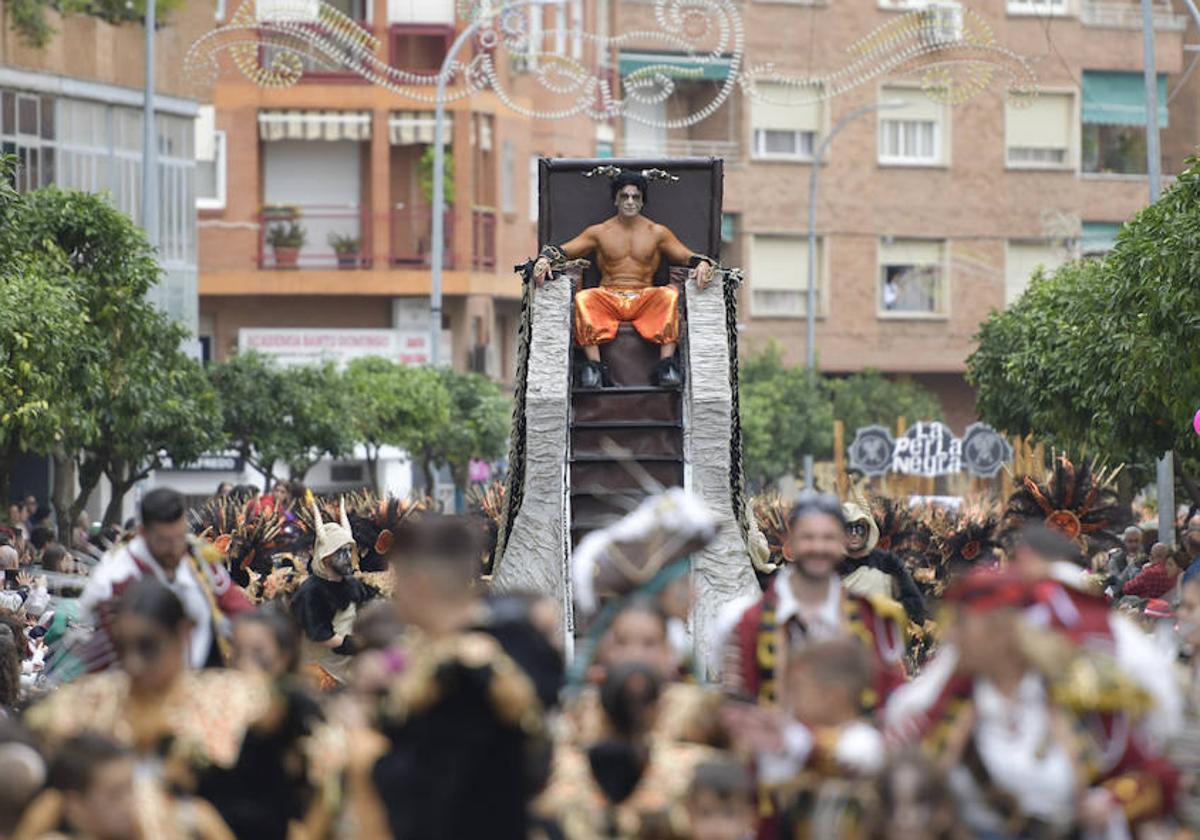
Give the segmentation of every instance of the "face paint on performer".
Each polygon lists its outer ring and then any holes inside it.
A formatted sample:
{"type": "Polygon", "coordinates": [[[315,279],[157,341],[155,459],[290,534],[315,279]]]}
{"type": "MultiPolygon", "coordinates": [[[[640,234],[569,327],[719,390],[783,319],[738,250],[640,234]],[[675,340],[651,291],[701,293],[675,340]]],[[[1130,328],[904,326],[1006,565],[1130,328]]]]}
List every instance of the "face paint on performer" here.
{"type": "Polygon", "coordinates": [[[614,203],[621,218],[631,219],[639,215],[644,205],[644,198],[639,188],[634,185],[626,185],[617,193],[614,203]]]}
{"type": "Polygon", "coordinates": [[[327,561],[328,567],[334,572],[344,578],[349,577],[353,574],[353,565],[352,550],[350,546],[343,546],[336,551],[327,561]]]}

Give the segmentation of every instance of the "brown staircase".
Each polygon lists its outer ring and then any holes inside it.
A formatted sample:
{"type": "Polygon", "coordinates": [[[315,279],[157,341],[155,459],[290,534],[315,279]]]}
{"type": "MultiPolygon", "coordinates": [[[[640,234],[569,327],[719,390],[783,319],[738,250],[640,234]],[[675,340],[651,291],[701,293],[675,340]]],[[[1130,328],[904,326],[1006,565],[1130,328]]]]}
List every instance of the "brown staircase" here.
{"type": "MultiPolygon", "coordinates": [[[[646,476],[662,487],[684,486],[682,389],[664,389],[651,385],[651,372],[659,357],[659,347],[643,340],[630,324],[622,324],[615,339],[601,348],[601,356],[615,385],[599,390],[583,390],[572,385],[570,428],[570,481],[572,546],[590,531],[608,525],[636,507],[647,494],[646,476]]],[[[577,358],[582,361],[582,354],[576,349],[577,358]]]]}

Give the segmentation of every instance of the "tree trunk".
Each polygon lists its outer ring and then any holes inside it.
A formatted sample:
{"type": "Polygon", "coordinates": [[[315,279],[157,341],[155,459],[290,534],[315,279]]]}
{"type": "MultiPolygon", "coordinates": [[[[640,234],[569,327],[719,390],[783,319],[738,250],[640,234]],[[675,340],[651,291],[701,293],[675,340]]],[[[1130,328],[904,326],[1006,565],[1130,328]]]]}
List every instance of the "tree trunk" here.
{"type": "Polygon", "coordinates": [[[8,513],[7,506],[13,500],[12,491],[12,478],[19,452],[19,446],[16,434],[11,434],[0,451],[0,500],[4,505],[3,513],[6,518],[8,513]]]}
{"type": "Polygon", "coordinates": [[[60,449],[53,454],[54,466],[54,480],[52,490],[52,505],[56,514],[59,542],[69,548],[75,547],[75,523],[83,509],[75,509],[77,467],[74,459],[69,457],[60,449]]]}
{"type": "Polygon", "coordinates": [[[432,497],[435,489],[434,484],[434,474],[431,469],[430,463],[432,455],[427,449],[417,461],[424,486],[425,492],[427,496],[432,497]]]}
{"type": "Polygon", "coordinates": [[[140,476],[129,476],[130,470],[125,462],[120,459],[113,459],[112,463],[104,471],[110,482],[112,490],[112,495],[103,517],[104,525],[114,524],[120,526],[123,502],[125,496],[136,482],[140,476]]]}
{"type": "Polygon", "coordinates": [[[1132,502],[1135,494],[1135,490],[1131,473],[1127,470],[1122,470],[1117,477],[1117,486],[1119,501],[1123,507],[1128,507],[1132,502]]]}
{"type": "Polygon", "coordinates": [[[367,442],[364,446],[366,453],[366,463],[370,485],[373,492],[378,495],[382,495],[378,477],[378,468],[379,448],[367,442]]]}

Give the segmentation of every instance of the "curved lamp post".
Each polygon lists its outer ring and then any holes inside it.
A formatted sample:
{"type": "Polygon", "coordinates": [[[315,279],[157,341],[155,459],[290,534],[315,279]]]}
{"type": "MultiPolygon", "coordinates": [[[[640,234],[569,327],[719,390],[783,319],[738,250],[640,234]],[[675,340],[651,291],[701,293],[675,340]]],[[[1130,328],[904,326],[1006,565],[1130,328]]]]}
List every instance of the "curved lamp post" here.
{"type": "MultiPolygon", "coordinates": [[[[810,187],[808,221],[806,322],[806,365],[810,384],[816,376],[815,343],[816,276],[816,224],[819,177],[824,153],[838,133],[850,124],[867,115],[882,110],[904,107],[907,103],[903,101],[884,101],[854,109],[841,118],[825,136],[814,151],[810,172],[810,187]]],[[[813,489],[813,455],[805,454],[803,462],[805,489],[813,489]]]]}

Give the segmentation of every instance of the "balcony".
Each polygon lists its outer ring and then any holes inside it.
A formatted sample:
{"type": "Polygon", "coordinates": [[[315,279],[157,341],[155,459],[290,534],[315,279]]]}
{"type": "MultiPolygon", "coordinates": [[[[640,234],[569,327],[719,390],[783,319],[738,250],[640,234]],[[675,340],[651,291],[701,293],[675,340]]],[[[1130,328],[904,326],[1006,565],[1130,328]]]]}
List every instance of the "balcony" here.
{"type": "Polygon", "coordinates": [[[472,265],[474,269],[493,269],[496,264],[496,214],[494,210],[474,209],[472,215],[472,265]]]}
{"type": "MultiPolygon", "coordinates": [[[[411,268],[426,268],[431,265],[432,239],[432,209],[428,207],[397,207],[392,210],[391,231],[391,262],[393,266],[411,268]]],[[[454,221],[453,211],[449,209],[445,212],[444,231],[444,265],[448,270],[454,267],[453,239],[454,221]]]]}
{"type": "Polygon", "coordinates": [[[291,205],[265,208],[259,217],[260,230],[259,234],[258,265],[260,269],[275,270],[335,268],[351,270],[371,268],[370,217],[359,205],[342,206],[326,205],[291,205]]]}
{"type": "MultiPolygon", "coordinates": [[[[1097,27],[1142,30],[1142,17],[1139,0],[1082,0],[1081,19],[1084,24],[1097,27]]],[[[1153,21],[1156,30],[1182,32],[1187,29],[1187,16],[1173,12],[1169,0],[1153,0],[1153,21]]]]}

